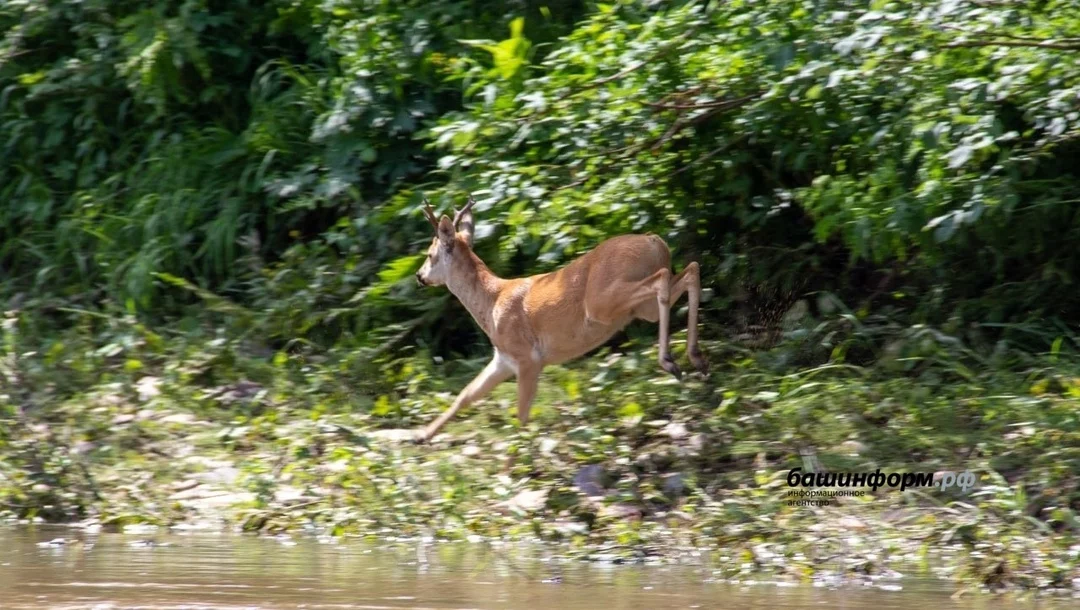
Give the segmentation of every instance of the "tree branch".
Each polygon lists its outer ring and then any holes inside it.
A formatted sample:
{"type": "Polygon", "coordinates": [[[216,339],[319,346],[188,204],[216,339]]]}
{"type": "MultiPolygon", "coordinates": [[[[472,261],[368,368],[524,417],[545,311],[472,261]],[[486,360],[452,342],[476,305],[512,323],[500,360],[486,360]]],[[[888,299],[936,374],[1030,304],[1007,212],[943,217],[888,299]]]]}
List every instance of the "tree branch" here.
{"type": "MultiPolygon", "coordinates": [[[[688,108],[699,109],[705,109],[705,112],[689,118],[681,115],[683,110],[675,105],[666,105],[679,111],[680,116],[658,137],[610,151],[612,153],[619,153],[595,171],[568,184],[556,188],[551,192],[556,192],[580,186],[603,171],[609,169],[614,162],[627,159],[646,149],[656,151],[664,144],[680,133],[686,128],[700,123],[724,111],[739,107],[758,98],[763,93],[759,92],[738,98],[721,102],[692,105],[687,105],[688,108]]],[[[726,146],[711,152],[697,162],[702,161],[721,152],[726,146]]],[[[686,169],[685,167],[675,173],[680,173],[686,169]]],[[[642,102],[653,107],[654,104],[642,102]]]]}

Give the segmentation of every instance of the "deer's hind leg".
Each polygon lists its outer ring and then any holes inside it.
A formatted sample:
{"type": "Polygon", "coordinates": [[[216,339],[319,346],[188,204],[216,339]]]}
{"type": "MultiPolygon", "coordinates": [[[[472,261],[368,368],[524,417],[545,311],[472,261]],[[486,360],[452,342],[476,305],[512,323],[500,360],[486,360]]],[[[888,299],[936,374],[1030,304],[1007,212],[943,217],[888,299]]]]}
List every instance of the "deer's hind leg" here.
{"type": "MultiPolygon", "coordinates": [[[[678,274],[671,279],[669,303],[675,305],[685,292],[688,296],[687,354],[694,368],[703,374],[708,372],[708,362],[701,351],[698,342],[698,313],[701,293],[700,276],[700,268],[697,262],[691,262],[678,274]]],[[[633,308],[633,317],[654,323],[659,322],[661,308],[657,300],[647,299],[633,308]]]]}
{"type": "Polygon", "coordinates": [[[698,313],[701,295],[700,268],[698,262],[690,262],[680,273],[673,278],[671,290],[671,303],[677,302],[684,292],[688,295],[687,346],[687,354],[693,366],[704,375],[708,370],[708,362],[700,350],[698,343],[698,313]]]}
{"type": "Polygon", "coordinates": [[[662,369],[681,379],[681,371],[670,354],[669,345],[669,325],[672,288],[672,274],[670,269],[662,268],[642,280],[633,282],[617,281],[586,297],[586,314],[589,319],[601,323],[616,324],[634,317],[659,322],[659,362],[662,369]]]}

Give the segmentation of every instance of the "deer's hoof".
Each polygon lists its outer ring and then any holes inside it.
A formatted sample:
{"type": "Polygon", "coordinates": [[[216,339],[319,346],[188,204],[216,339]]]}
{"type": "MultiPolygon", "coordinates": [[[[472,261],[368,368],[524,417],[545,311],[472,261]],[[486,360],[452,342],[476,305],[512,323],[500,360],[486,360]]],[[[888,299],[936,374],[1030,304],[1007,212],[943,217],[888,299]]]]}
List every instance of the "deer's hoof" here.
{"type": "Polygon", "coordinates": [[[682,376],[682,372],[669,353],[660,362],[662,369],[671,374],[678,380],[681,380],[682,376]]]}
{"type": "Polygon", "coordinates": [[[415,432],[413,438],[413,442],[418,445],[422,445],[427,444],[430,439],[430,437],[425,430],[422,429],[415,432]]]}
{"type": "Polygon", "coordinates": [[[689,353],[689,358],[695,369],[703,375],[707,375],[709,368],[709,363],[700,350],[694,347],[689,353]]]}

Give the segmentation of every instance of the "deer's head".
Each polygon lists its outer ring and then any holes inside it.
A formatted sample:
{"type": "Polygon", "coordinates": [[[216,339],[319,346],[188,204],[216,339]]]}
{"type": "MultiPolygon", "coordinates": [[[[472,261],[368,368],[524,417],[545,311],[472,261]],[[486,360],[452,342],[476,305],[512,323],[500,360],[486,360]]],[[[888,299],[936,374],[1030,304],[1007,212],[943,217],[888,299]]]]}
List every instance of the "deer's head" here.
{"type": "Polygon", "coordinates": [[[471,210],[475,202],[471,194],[467,203],[463,209],[454,213],[454,218],[444,215],[437,219],[433,210],[425,198],[423,211],[436,233],[427,251],[427,258],[416,275],[419,285],[438,286],[445,285],[448,281],[454,266],[454,260],[469,256],[473,242],[473,216],[471,210]]]}

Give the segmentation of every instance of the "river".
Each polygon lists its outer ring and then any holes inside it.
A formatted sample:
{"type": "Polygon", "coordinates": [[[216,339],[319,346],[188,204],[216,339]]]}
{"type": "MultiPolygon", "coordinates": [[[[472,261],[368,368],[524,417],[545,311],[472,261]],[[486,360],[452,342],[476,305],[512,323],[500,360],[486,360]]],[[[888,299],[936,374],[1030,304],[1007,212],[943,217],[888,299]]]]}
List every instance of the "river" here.
{"type": "MultiPolygon", "coordinates": [[[[1015,607],[1009,600],[982,594],[951,600],[952,587],[939,581],[905,578],[880,586],[829,586],[723,583],[711,580],[709,570],[699,566],[623,566],[513,558],[508,552],[473,544],[405,545],[373,545],[357,541],[326,543],[313,538],[292,540],[238,535],[198,533],[90,534],[69,528],[39,527],[0,527],[0,609],[56,609],[237,610],[242,609],[431,610],[498,609],[548,610],[761,609],[824,607],[851,610],[925,610],[932,607],[970,610],[1015,607]]],[[[1033,608],[1052,607],[1046,602],[1029,602],[1022,605],[1033,608]]]]}

